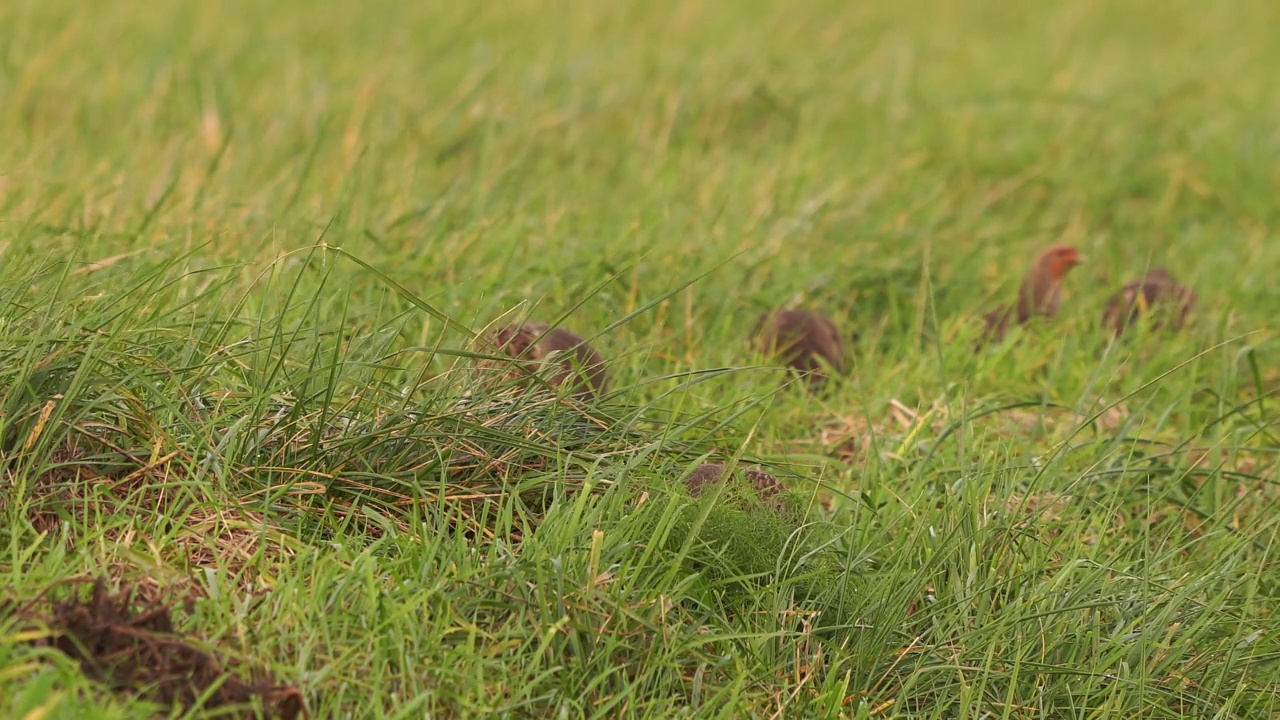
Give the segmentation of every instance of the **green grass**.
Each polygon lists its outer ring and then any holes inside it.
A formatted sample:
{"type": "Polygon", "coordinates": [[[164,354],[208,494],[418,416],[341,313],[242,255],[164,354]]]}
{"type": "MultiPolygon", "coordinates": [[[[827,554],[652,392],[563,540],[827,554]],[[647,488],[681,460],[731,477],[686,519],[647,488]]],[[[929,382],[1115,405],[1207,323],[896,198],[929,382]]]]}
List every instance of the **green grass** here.
{"type": "MultiPolygon", "coordinates": [[[[13,0],[0,8],[0,600],[27,602],[59,580],[97,576],[198,598],[176,616],[182,629],[304,691],[313,717],[565,717],[1262,718],[1280,715],[1278,403],[1280,128],[1280,6],[1264,0],[1072,2],[1022,8],[994,0],[936,3],[630,2],[380,3],[81,3],[13,0]],[[609,357],[612,393],[587,405],[475,383],[467,335],[509,316],[562,320],[609,357]],[[751,354],[745,338],[760,311],[795,301],[822,309],[859,339],[852,371],[815,397],[751,354]],[[1051,241],[1074,242],[1089,259],[1068,280],[1069,302],[1053,328],[974,354],[977,315],[1010,298],[1032,252],[1051,241]],[[1097,324],[1106,295],[1153,263],[1166,264],[1202,297],[1194,327],[1172,338],[1141,333],[1110,346],[1097,324]],[[797,515],[780,517],[682,493],[679,480],[704,457],[765,464],[791,487],[797,515]]],[[[154,709],[86,681],[71,661],[28,644],[27,625],[0,618],[0,715],[17,718],[149,717],[154,709]]]]}

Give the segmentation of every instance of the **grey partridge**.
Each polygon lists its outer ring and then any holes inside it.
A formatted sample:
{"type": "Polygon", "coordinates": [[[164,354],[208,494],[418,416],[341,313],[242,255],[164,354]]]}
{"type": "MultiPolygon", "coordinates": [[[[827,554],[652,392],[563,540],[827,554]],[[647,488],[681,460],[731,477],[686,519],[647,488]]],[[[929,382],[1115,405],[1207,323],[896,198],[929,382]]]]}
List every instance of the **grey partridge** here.
{"type": "Polygon", "coordinates": [[[608,387],[604,359],[580,337],[571,331],[539,322],[527,322],[522,325],[508,325],[500,328],[485,338],[486,343],[495,349],[524,364],[517,372],[528,373],[549,362],[554,362],[557,368],[545,378],[552,385],[558,387],[570,380],[574,395],[580,397],[603,394],[608,387]]]}
{"type": "Polygon", "coordinates": [[[1150,325],[1153,329],[1164,328],[1179,330],[1184,326],[1198,299],[1194,291],[1178,283],[1175,277],[1164,267],[1153,267],[1140,279],[1126,284],[1108,300],[1103,316],[1104,324],[1117,337],[1146,314],[1150,319],[1150,325]]]}
{"type": "MultiPolygon", "coordinates": [[[[704,463],[693,470],[684,482],[691,496],[698,497],[709,486],[725,481],[726,467],[723,463],[704,463]]],[[[748,469],[743,472],[746,479],[756,491],[762,503],[779,507],[782,500],[779,496],[785,488],[774,476],[757,469],[748,469]]]]}
{"type": "Polygon", "coordinates": [[[839,331],[828,318],[818,313],[802,309],[792,308],[762,315],[755,328],[756,345],[758,349],[768,356],[778,358],[788,366],[815,380],[825,377],[823,362],[836,372],[842,372],[845,361],[845,349],[839,331]]]}
{"type": "Polygon", "coordinates": [[[1083,261],[1075,247],[1063,244],[1055,244],[1046,248],[1036,255],[1026,276],[1019,287],[1017,304],[1006,306],[986,314],[984,318],[986,327],[983,339],[988,342],[996,342],[1003,339],[1012,324],[1022,325],[1035,317],[1051,317],[1057,313],[1061,304],[1061,292],[1064,279],[1071,270],[1083,261]]]}

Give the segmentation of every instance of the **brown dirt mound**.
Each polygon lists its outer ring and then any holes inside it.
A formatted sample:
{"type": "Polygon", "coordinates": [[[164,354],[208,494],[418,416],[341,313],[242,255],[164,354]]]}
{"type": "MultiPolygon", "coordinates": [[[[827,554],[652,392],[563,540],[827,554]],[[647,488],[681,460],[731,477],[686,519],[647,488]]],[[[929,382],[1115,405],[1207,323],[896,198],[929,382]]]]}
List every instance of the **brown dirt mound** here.
{"type": "Polygon", "coordinates": [[[264,679],[246,682],[229,671],[218,660],[191,644],[174,630],[169,606],[157,600],[135,602],[132,588],[110,595],[104,579],[98,579],[88,600],[74,599],[53,603],[48,625],[57,634],[42,642],[78,661],[86,677],[105,683],[114,691],[133,693],[158,704],[188,708],[205,696],[203,708],[245,705],[245,717],[257,717],[250,704],[254,698],[260,698],[264,710],[262,717],[289,720],[307,716],[301,692],[297,688],[272,684],[264,679]]]}

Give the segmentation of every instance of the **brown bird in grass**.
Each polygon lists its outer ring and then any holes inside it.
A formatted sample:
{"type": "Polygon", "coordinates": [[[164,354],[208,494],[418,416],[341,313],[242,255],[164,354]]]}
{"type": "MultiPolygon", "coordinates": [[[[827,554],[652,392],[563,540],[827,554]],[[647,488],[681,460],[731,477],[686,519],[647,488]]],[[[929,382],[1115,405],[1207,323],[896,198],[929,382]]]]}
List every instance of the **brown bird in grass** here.
{"type": "Polygon", "coordinates": [[[985,315],[986,330],[983,337],[985,341],[993,342],[1003,339],[1012,322],[1022,326],[1034,317],[1050,317],[1056,314],[1061,304],[1061,288],[1064,279],[1071,269],[1083,261],[1075,247],[1063,244],[1055,244],[1041,251],[1034,259],[1030,269],[1020,286],[1017,304],[1000,308],[985,315]]]}
{"type": "Polygon", "coordinates": [[[1109,299],[1104,312],[1104,323],[1117,337],[1144,315],[1150,315],[1150,324],[1153,329],[1165,327],[1172,330],[1180,330],[1199,299],[1190,288],[1180,285],[1168,270],[1162,267],[1152,267],[1142,279],[1128,283],[1109,299]]]}
{"type": "Polygon", "coordinates": [[[845,353],[842,339],[834,324],[826,317],[818,313],[801,309],[786,309],[762,315],[757,324],[754,332],[757,348],[770,357],[777,357],[787,365],[814,379],[824,378],[823,361],[837,372],[843,372],[845,353]]]}
{"type": "MultiPolygon", "coordinates": [[[[700,496],[705,489],[724,480],[727,467],[721,463],[705,463],[694,469],[686,479],[685,483],[690,494],[695,497],[700,496]]],[[[755,488],[761,501],[776,507],[783,501],[780,495],[784,490],[784,486],[772,475],[756,469],[746,469],[743,473],[747,481],[755,488]]]]}
{"type": "Polygon", "coordinates": [[[553,361],[558,367],[546,379],[552,385],[558,387],[571,379],[574,395],[581,397],[592,394],[601,395],[608,389],[604,359],[581,338],[572,332],[540,322],[528,322],[521,325],[508,325],[498,329],[485,339],[489,345],[516,360],[524,363],[525,367],[517,369],[517,373],[524,374],[537,370],[537,366],[553,361]]]}

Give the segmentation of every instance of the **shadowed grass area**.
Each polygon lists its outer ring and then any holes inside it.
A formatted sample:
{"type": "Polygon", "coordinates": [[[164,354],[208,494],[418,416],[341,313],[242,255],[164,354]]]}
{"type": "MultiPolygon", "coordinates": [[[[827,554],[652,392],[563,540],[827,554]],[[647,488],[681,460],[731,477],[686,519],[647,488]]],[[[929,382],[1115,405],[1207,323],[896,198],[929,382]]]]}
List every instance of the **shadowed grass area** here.
{"type": "Polygon", "coordinates": [[[0,13],[0,366],[0,714],[17,718],[150,717],[154,708],[86,680],[72,660],[30,643],[42,631],[8,613],[64,580],[106,576],[111,586],[190,595],[174,619],[182,631],[302,692],[313,717],[1269,717],[1280,713],[1277,370],[1280,157],[1278,7],[1264,1],[1072,3],[1032,10],[984,0],[866,6],[832,2],[538,3],[116,3],[101,7],[16,0],[0,13]],[[564,324],[609,359],[609,394],[588,401],[474,372],[478,332],[524,318],[564,324]],[[823,310],[850,339],[851,370],[812,393],[750,350],[747,334],[761,312],[791,303],[823,310]],[[1056,321],[974,353],[982,313],[1011,300],[1033,254],[1049,242],[1073,243],[1088,260],[1070,274],[1056,321]],[[1114,343],[1100,325],[1107,296],[1152,265],[1165,265],[1201,297],[1192,325],[1176,335],[1140,328],[1114,343]],[[763,507],[738,485],[690,498],[682,479],[704,460],[763,467],[789,487],[787,512],[763,507]]]}

